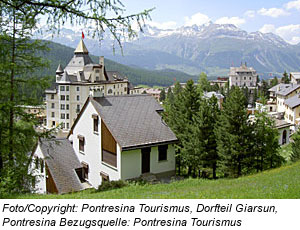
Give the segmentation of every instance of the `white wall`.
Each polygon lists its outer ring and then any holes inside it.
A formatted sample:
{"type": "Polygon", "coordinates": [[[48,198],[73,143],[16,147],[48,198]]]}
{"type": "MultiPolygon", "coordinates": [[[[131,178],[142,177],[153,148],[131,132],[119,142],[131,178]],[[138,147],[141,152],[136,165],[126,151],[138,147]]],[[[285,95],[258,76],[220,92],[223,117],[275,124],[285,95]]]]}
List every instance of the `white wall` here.
{"type": "MultiPolygon", "coordinates": [[[[121,161],[122,165],[121,170],[121,179],[125,180],[128,179],[135,178],[139,177],[142,173],[141,172],[141,164],[142,166],[141,157],[141,149],[134,149],[136,150],[123,151],[121,154],[121,161]]],[[[173,145],[168,145],[167,158],[167,159],[168,160],[159,162],[158,159],[158,147],[152,147],[151,149],[150,160],[150,173],[154,173],[155,174],[175,170],[175,150],[173,145]]]]}
{"type": "Polygon", "coordinates": [[[101,118],[99,115],[99,131],[96,135],[93,130],[93,121],[92,114],[98,114],[94,107],[91,103],[89,103],[74,129],[72,137],[73,143],[73,147],[80,161],[89,164],[89,170],[88,181],[93,187],[97,188],[102,182],[100,172],[103,172],[109,175],[110,180],[120,180],[120,149],[117,145],[117,169],[102,162],[101,155],[101,118]],[[78,135],[84,136],[85,140],[84,152],[79,152],[79,142],[78,135]]]}
{"type": "Polygon", "coordinates": [[[285,127],[287,128],[283,128],[278,130],[279,134],[278,141],[280,145],[282,145],[282,141],[283,131],[286,130],[287,134],[286,139],[286,143],[287,145],[290,141],[289,138],[290,134],[290,130],[289,127],[285,127]]]}

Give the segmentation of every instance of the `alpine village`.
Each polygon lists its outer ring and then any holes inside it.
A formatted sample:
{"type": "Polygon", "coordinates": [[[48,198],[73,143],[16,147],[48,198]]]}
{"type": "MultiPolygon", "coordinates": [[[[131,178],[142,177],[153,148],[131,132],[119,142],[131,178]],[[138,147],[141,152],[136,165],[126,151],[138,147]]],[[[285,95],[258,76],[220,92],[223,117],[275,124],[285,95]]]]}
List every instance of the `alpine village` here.
{"type": "MultiPolygon", "coordinates": [[[[275,74],[260,74],[249,59],[241,59],[228,65],[224,73],[212,74],[202,71],[197,74],[188,74],[178,71],[161,72],[129,67],[110,60],[102,55],[94,56],[91,36],[84,28],[71,38],[76,42],[76,49],[33,36],[36,26],[37,14],[48,14],[49,30],[63,25],[66,19],[72,17],[71,12],[52,6],[30,5],[30,1],[18,7],[17,1],[7,4],[1,2],[1,53],[0,70],[1,74],[0,125],[0,198],[7,198],[210,198],[300,198],[300,162],[300,62],[297,71],[288,72],[283,69],[275,74]]],[[[126,51],[126,46],[122,47],[123,41],[114,29],[118,26],[127,26],[128,37],[140,35],[131,30],[125,22],[120,21],[116,24],[99,21],[103,43],[107,38],[102,26],[106,25],[114,36],[117,48],[126,51]]],[[[149,17],[150,10],[134,16],[129,20],[138,20],[149,17]]],[[[74,7],[75,17],[87,20],[88,14],[76,14],[77,6],[70,4],[70,10],[74,7]]],[[[110,5],[101,5],[102,10],[109,10],[110,5]]],[[[208,24],[207,28],[218,24],[208,24]]],[[[146,36],[147,28],[143,30],[146,36]]]]}

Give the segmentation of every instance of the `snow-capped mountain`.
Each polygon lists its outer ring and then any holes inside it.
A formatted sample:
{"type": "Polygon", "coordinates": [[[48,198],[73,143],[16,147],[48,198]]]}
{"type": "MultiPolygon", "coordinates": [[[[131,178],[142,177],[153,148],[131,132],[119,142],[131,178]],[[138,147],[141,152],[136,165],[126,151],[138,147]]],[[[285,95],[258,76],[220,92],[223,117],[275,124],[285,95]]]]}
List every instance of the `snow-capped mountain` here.
{"type": "MultiPolygon", "coordinates": [[[[186,26],[175,29],[161,29],[147,25],[143,30],[143,33],[139,33],[139,38],[131,41],[123,43],[123,54],[117,49],[114,55],[111,47],[114,43],[111,34],[105,33],[104,39],[100,44],[98,39],[94,39],[86,35],[85,42],[90,52],[96,55],[103,55],[113,60],[123,64],[152,69],[174,69],[186,72],[192,74],[198,74],[202,71],[206,71],[211,75],[226,75],[230,66],[234,65],[238,65],[243,61],[254,67],[259,73],[267,75],[267,73],[280,73],[285,70],[290,71],[300,71],[300,45],[291,45],[286,42],[280,37],[272,33],[267,33],[255,32],[249,33],[231,24],[220,25],[211,22],[200,26],[195,25],[191,26],[186,26]]],[[[80,30],[62,29],[60,33],[59,37],[53,37],[46,33],[38,37],[44,39],[51,40],[75,48],[81,36],[80,30]]],[[[86,33],[89,31],[82,30],[86,33]]]]}

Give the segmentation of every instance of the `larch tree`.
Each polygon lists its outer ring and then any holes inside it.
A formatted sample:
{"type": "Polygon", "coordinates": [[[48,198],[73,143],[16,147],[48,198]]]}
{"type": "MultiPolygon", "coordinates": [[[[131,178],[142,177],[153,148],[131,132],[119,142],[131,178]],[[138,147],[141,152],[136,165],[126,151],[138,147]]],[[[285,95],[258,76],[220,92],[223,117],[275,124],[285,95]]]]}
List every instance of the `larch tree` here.
{"type": "Polygon", "coordinates": [[[0,45],[1,49],[0,54],[0,71],[1,75],[0,82],[0,165],[0,193],[27,192],[30,188],[30,182],[33,178],[28,173],[28,168],[30,164],[30,153],[33,149],[34,145],[39,137],[44,134],[39,133],[33,128],[37,124],[34,116],[25,113],[22,105],[32,104],[31,98],[24,98],[19,89],[33,84],[40,85],[41,83],[32,78],[32,75],[45,66],[46,62],[36,54],[39,52],[46,49],[45,45],[39,41],[31,39],[34,30],[38,29],[37,26],[41,17],[46,19],[48,29],[58,34],[60,29],[65,23],[69,23],[74,26],[82,26],[92,28],[93,36],[98,35],[99,39],[101,40],[105,31],[109,30],[115,39],[115,43],[121,46],[121,42],[123,38],[130,38],[137,36],[137,32],[132,28],[135,21],[141,30],[145,20],[150,18],[149,13],[152,9],[137,14],[125,15],[125,7],[120,0],[111,1],[101,0],[25,0],[0,0],[0,45]]]}

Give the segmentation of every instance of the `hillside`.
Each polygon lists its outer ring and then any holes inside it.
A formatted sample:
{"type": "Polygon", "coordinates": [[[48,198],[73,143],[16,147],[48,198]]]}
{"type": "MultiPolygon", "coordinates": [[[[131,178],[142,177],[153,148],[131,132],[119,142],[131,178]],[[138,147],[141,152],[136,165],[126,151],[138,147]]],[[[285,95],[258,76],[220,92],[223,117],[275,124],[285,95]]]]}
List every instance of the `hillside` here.
{"type": "MultiPolygon", "coordinates": [[[[124,65],[118,63],[105,58],[105,64],[106,70],[114,70],[118,71],[125,76],[128,77],[129,81],[135,85],[143,84],[152,86],[154,85],[165,86],[169,86],[173,84],[175,79],[181,82],[185,82],[189,79],[197,80],[199,76],[193,76],[182,72],[171,70],[154,70],[154,71],[131,67],[124,65]]],[[[74,49],[54,42],[47,41],[50,50],[46,52],[41,53],[42,56],[50,61],[50,67],[45,70],[42,75],[44,76],[48,75],[53,77],[59,63],[64,67],[65,67],[74,54],[74,49]]],[[[94,62],[98,64],[99,57],[94,56],[90,55],[94,62]]]]}
{"type": "Polygon", "coordinates": [[[300,162],[298,162],[293,164],[256,174],[235,179],[206,180],[202,179],[189,179],[168,184],[146,185],[132,185],[119,189],[112,190],[104,192],[96,192],[93,189],[71,194],[59,195],[20,195],[12,198],[61,198],[66,199],[89,198],[93,199],[124,198],[193,198],[204,199],[227,198],[225,199],[240,198],[244,199],[251,198],[267,199],[288,198],[300,198],[300,162]]]}

